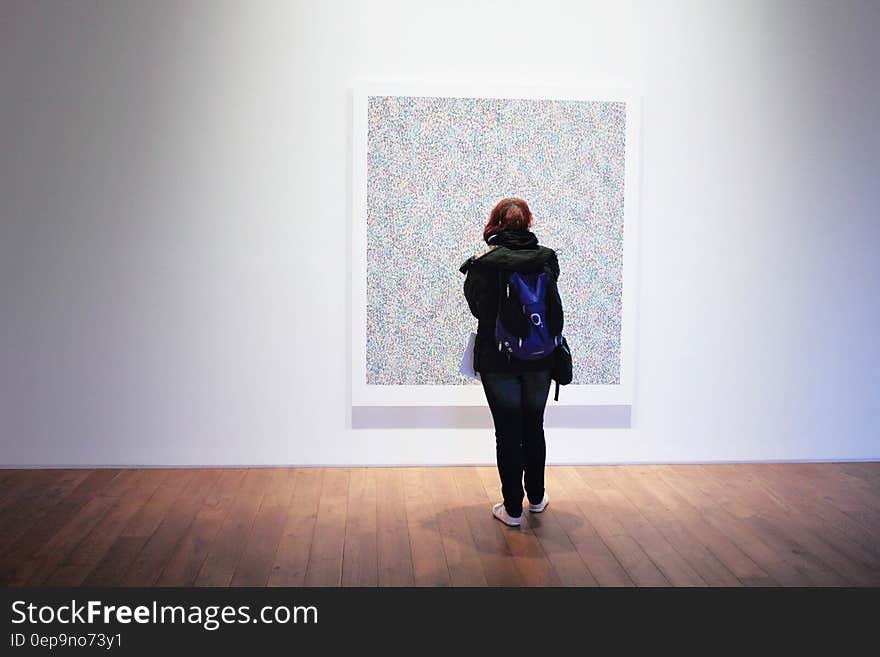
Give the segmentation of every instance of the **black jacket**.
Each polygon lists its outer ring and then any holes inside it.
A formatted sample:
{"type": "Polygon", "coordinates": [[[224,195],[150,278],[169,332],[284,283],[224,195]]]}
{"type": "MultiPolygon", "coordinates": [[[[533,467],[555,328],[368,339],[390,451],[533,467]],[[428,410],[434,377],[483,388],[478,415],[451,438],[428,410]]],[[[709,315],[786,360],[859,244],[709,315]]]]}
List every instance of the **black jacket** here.
{"type": "Polygon", "coordinates": [[[459,271],[467,274],[464,284],[464,293],[471,312],[478,320],[477,337],[474,349],[474,370],[481,372],[520,372],[551,368],[553,355],[533,361],[520,360],[498,350],[494,337],[495,323],[498,310],[498,276],[499,270],[527,273],[546,271],[551,274],[552,283],[547,292],[547,323],[552,335],[561,334],[563,325],[562,303],[556,285],[559,274],[558,257],[553,249],[539,245],[537,238],[530,230],[509,230],[498,233],[489,240],[490,250],[482,255],[469,257],[460,267],[459,271]]]}

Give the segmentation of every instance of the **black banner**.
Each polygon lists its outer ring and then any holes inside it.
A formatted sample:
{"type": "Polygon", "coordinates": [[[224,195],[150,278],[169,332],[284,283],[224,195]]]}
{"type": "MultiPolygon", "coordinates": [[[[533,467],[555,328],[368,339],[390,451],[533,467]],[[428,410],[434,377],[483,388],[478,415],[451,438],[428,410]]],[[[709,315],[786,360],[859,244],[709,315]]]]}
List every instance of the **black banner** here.
{"type": "Polygon", "coordinates": [[[2,599],[5,633],[2,654],[127,655],[209,650],[263,652],[282,647],[287,651],[342,649],[357,645],[382,649],[394,645],[420,652],[427,647],[465,650],[487,640],[497,644],[549,646],[561,640],[587,642],[612,640],[620,646],[641,640],[676,644],[708,631],[726,646],[748,634],[785,636],[787,644],[820,630],[831,631],[837,622],[847,630],[837,639],[853,638],[861,630],[872,630],[880,604],[880,589],[622,589],[504,588],[456,589],[372,588],[3,588],[2,599]]]}

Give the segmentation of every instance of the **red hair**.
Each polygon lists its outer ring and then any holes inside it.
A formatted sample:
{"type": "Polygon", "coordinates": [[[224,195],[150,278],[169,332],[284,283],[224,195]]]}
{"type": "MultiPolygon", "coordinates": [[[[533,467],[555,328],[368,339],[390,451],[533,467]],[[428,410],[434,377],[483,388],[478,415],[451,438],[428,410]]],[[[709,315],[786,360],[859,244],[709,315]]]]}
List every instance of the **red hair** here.
{"type": "Polygon", "coordinates": [[[493,209],[483,232],[484,241],[492,235],[507,229],[522,230],[528,230],[532,224],[532,214],[526,202],[522,199],[513,197],[501,200],[493,209]]]}

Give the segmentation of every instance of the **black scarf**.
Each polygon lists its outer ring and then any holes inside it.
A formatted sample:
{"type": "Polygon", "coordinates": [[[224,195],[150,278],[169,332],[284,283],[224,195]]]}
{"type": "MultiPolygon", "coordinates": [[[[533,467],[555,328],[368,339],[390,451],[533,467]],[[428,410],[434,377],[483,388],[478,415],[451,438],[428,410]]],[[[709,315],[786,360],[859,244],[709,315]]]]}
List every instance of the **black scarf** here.
{"type": "Polygon", "coordinates": [[[534,233],[526,229],[506,229],[491,235],[486,239],[487,244],[494,245],[504,246],[510,249],[530,249],[538,247],[538,240],[534,233]]]}

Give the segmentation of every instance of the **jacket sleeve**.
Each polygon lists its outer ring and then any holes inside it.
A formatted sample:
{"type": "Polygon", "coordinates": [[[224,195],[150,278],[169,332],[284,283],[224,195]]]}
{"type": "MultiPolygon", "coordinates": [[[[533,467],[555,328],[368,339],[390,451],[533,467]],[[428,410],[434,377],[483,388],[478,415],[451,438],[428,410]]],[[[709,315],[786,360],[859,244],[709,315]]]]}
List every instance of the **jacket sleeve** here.
{"type": "Polygon", "coordinates": [[[562,300],[556,283],[560,274],[560,270],[557,256],[555,251],[547,261],[545,268],[550,271],[553,277],[553,281],[548,292],[548,322],[551,332],[555,335],[561,334],[564,328],[564,312],[562,300]]]}
{"type": "Polygon", "coordinates": [[[547,261],[547,265],[548,265],[553,275],[555,280],[558,280],[560,273],[560,269],[557,254],[554,252],[547,261]]]}
{"type": "Polygon", "coordinates": [[[464,293],[470,310],[473,316],[479,319],[480,316],[481,302],[484,292],[484,283],[481,277],[474,267],[467,269],[467,275],[464,284],[464,293]]]}

